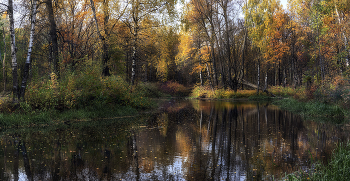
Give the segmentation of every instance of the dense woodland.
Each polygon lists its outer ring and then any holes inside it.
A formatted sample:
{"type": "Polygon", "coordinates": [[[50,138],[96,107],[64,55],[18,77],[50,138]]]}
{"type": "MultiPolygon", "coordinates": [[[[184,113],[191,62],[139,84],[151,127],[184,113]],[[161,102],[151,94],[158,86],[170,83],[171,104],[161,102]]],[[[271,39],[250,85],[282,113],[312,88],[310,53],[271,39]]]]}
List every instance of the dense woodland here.
{"type": "Polygon", "coordinates": [[[235,90],[245,88],[248,82],[264,89],[270,85],[290,86],[295,87],[316,82],[329,81],[338,76],[346,77],[349,72],[350,4],[349,0],[289,0],[288,7],[283,7],[278,0],[191,0],[185,1],[163,0],[129,0],[125,1],[111,0],[10,0],[0,2],[1,22],[1,37],[0,50],[3,67],[0,77],[2,90],[13,90],[15,100],[24,97],[26,87],[29,82],[57,79],[58,83],[69,74],[86,70],[80,67],[88,66],[97,67],[100,77],[118,76],[129,82],[129,85],[136,85],[141,82],[158,82],[175,81],[189,87],[194,84],[228,88],[235,90]]]}

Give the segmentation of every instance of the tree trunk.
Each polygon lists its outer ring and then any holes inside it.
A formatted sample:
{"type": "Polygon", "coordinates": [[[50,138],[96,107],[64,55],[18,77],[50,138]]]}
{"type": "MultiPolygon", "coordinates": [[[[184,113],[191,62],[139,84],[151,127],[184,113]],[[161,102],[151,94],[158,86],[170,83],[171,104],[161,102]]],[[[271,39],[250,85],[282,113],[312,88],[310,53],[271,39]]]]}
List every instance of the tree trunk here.
{"type": "MultiPolygon", "coordinates": [[[[231,67],[231,62],[232,57],[231,52],[230,33],[229,28],[229,24],[227,11],[228,5],[229,0],[225,0],[222,5],[224,17],[225,25],[225,32],[226,46],[225,46],[227,54],[228,64],[228,69],[229,83],[231,88],[235,90],[236,93],[237,89],[237,86],[235,85],[236,81],[237,80],[232,80],[231,67]]],[[[233,67],[234,70],[233,75],[234,73],[235,77],[234,79],[237,77],[237,71],[235,60],[236,60],[234,56],[234,60],[233,67]]],[[[233,47],[235,44],[236,43],[233,43],[233,47]]],[[[235,46],[234,49],[233,51],[235,51],[235,46]]]]}
{"type": "MultiPolygon", "coordinates": [[[[347,52],[346,61],[346,66],[350,65],[349,64],[350,50],[348,50],[348,41],[345,33],[344,32],[343,28],[341,28],[341,31],[344,38],[344,48],[347,52]]],[[[340,21],[344,19],[341,19],[337,9],[337,5],[335,3],[335,8],[336,14],[338,18],[337,19],[340,26],[343,23],[340,21]]]]}
{"type": "MultiPolygon", "coordinates": [[[[102,35],[99,28],[97,19],[96,14],[96,12],[93,0],[90,0],[91,8],[93,12],[94,21],[95,21],[97,32],[101,41],[103,45],[103,58],[102,63],[103,61],[103,66],[102,75],[105,76],[110,76],[109,68],[107,64],[109,60],[109,51],[108,53],[109,47],[106,41],[107,41],[105,37],[103,36],[102,35]]],[[[106,6],[108,5],[103,5],[106,6]]],[[[105,1],[104,3],[106,3],[105,1]]]]}
{"type": "Polygon", "coordinates": [[[137,41],[138,32],[137,30],[136,23],[135,21],[134,30],[133,46],[132,49],[132,58],[131,75],[131,85],[134,85],[136,73],[136,57],[137,51],[136,53],[137,41]]]}
{"type": "Polygon", "coordinates": [[[21,86],[20,93],[20,98],[24,100],[25,91],[29,74],[31,62],[31,56],[33,43],[35,30],[36,13],[37,7],[37,1],[35,0],[33,2],[32,8],[31,21],[31,26],[29,43],[28,48],[27,57],[25,62],[24,73],[21,86]]]}
{"type": "Polygon", "coordinates": [[[108,10],[109,0],[104,0],[103,3],[104,21],[104,28],[105,36],[106,36],[103,43],[103,68],[102,75],[107,76],[111,76],[109,68],[107,64],[110,58],[109,49],[109,44],[106,39],[109,35],[108,31],[107,26],[109,19],[109,14],[108,10]]]}
{"type": "MultiPolygon", "coordinates": [[[[203,86],[203,82],[202,73],[202,69],[201,67],[200,70],[199,75],[200,81],[200,85],[203,86]]],[[[201,66],[201,60],[199,60],[199,62],[200,68],[201,66]]]]}
{"type": "Polygon", "coordinates": [[[263,92],[264,91],[268,90],[267,89],[267,85],[268,87],[267,82],[267,77],[268,79],[267,75],[267,71],[265,74],[265,84],[263,92]]]}
{"type": "Polygon", "coordinates": [[[218,80],[216,68],[216,64],[215,51],[214,46],[215,48],[215,38],[216,34],[215,33],[214,24],[211,19],[210,23],[211,25],[211,38],[210,42],[212,58],[213,66],[213,75],[214,83],[217,88],[218,85],[218,80]]]}
{"type": "Polygon", "coordinates": [[[59,77],[60,72],[59,74],[58,53],[58,43],[57,32],[57,28],[56,23],[54,17],[54,13],[53,9],[52,0],[47,0],[46,2],[46,6],[48,11],[48,15],[50,26],[50,34],[51,48],[50,53],[52,60],[51,62],[53,63],[53,72],[59,77]]]}
{"type": "Polygon", "coordinates": [[[6,71],[5,67],[6,63],[5,65],[6,61],[5,62],[6,58],[6,43],[5,36],[6,38],[5,34],[5,30],[3,26],[3,34],[4,50],[4,56],[2,64],[3,62],[3,84],[4,88],[3,90],[5,94],[6,90],[6,71]]]}
{"type": "Polygon", "coordinates": [[[213,87],[213,85],[210,73],[208,63],[206,63],[206,67],[208,76],[209,83],[212,90],[214,90],[213,87]]]}
{"type": "Polygon", "coordinates": [[[287,77],[286,73],[286,69],[284,66],[283,71],[283,87],[286,87],[287,82],[287,78],[286,75],[287,77]]]}
{"type": "MultiPolygon", "coordinates": [[[[241,71],[240,71],[242,75],[240,76],[242,80],[243,78],[244,80],[244,71],[245,55],[246,43],[248,34],[247,30],[243,30],[245,31],[244,34],[244,41],[242,47],[243,45],[242,50],[242,64],[241,71]]],[[[241,88],[243,89],[243,84],[241,84],[242,86],[241,88]]]]}
{"type": "Polygon", "coordinates": [[[258,60],[258,65],[257,72],[258,70],[257,81],[257,94],[259,94],[260,82],[260,57],[258,60]]]}
{"type": "Polygon", "coordinates": [[[18,82],[17,63],[17,59],[16,55],[17,49],[15,41],[15,36],[14,23],[13,6],[13,2],[12,0],[8,0],[8,10],[10,25],[10,29],[11,47],[11,51],[12,67],[13,85],[13,101],[14,103],[18,103],[19,94],[18,93],[18,82]]]}

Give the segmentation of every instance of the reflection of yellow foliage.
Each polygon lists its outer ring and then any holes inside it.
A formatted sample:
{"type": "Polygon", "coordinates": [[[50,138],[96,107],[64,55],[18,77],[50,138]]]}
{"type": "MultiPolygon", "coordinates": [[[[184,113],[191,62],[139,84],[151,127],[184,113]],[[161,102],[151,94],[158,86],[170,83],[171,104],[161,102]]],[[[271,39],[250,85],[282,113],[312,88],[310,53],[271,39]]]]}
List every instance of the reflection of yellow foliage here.
{"type": "MultiPolygon", "coordinates": [[[[226,101],[228,102],[207,101],[195,100],[191,100],[192,106],[198,111],[203,110],[205,113],[210,114],[211,109],[213,108],[216,110],[220,110],[224,109],[224,108],[229,110],[235,108],[235,106],[238,110],[245,109],[243,110],[252,109],[256,109],[257,104],[255,103],[243,102],[245,103],[237,102],[232,102],[226,101]]],[[[278,109],[276,108],[278,107],[271,106],[269,107],[274,108],[278,109]]]]}
{"type": "Polygon", "coordinates": [[[158,117],[157,121],[158,125],[158,128],[162,136],[166,137],[167,130],[168,126],[168,115],[167,113],[163,113],[158,117]]]}
{"type": "Polygon", "coordinates": [[[179,129],[178,130],[176,133],[176,143],[178,152],[184,157],[188,157],[189,155],[189,151],[191,150],[192,146],[190,140],[187,135],[183,132],[181,131],[183,130],[179,129]]]}
{"type": "Polygon", "coordinates": [[[145,158],[141,158],[141,162],[139,167],[142,167],[145,172],[147,173],[151,173],[154,169],[154,159],[152,158],[147,157],[145,158]]]}

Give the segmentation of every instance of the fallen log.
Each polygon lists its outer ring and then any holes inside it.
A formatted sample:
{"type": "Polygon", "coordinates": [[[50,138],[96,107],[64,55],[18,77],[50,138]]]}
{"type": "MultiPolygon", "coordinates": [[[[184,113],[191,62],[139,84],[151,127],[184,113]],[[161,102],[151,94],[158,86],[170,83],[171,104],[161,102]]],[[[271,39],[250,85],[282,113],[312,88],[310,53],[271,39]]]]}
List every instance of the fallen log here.
{"type": "MultiPolygon", "coordinates": [[[[243,79],[242,79],[238,81],[242,83],[240,84],[242,84],[255,89],[258,89],[258,86],[243,79]]],[[[272,97],[276,97],[276,95],[275,95],[267,90],[268,89],[264,89],[260,87],[259,89],[262,90],[268,94],[272,97]]]]}

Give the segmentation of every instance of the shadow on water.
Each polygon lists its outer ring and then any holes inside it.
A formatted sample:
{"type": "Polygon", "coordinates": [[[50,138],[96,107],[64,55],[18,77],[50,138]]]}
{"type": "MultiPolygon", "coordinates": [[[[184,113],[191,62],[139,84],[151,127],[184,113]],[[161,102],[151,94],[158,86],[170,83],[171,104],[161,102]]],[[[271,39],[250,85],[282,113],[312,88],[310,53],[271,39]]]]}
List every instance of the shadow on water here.
{"type": "Polygon", "coordinates": [[[9,131],[0,133],[1,148],[0,153],[1,180],[132,180],[271,180],[300,169],[307,170],[311,163],[311,159],[325,161],[329,158],[337,143],[347,141],[349,134],[345,127],[324,123],[318,123],[310,121],[304,121],[298,116],[287,111],[283,111],[272,105],[253,102],[236,102],[202,101],[197,100],[187,101],[169,101],[162,106],[162,111],[155,114],[137,118],[139,120],[103,120],[78,123],[58,127],[20,131],[9,131]]]}

